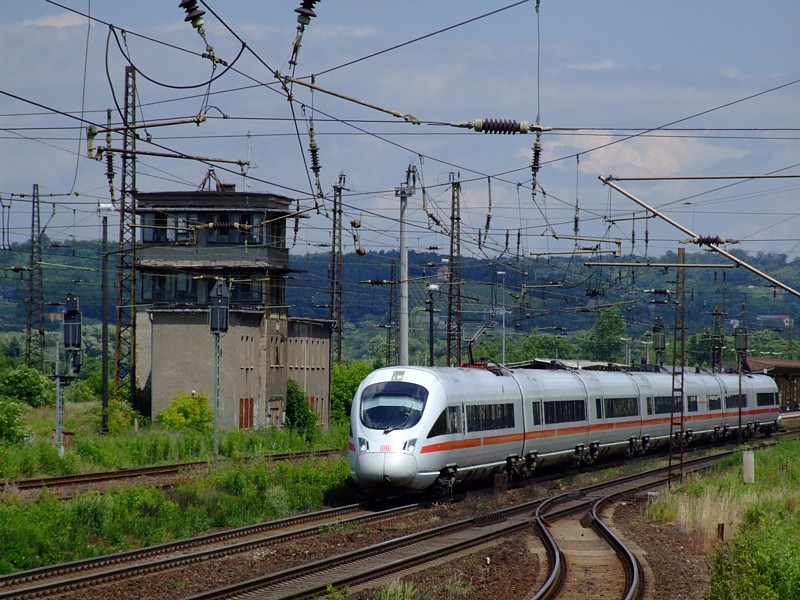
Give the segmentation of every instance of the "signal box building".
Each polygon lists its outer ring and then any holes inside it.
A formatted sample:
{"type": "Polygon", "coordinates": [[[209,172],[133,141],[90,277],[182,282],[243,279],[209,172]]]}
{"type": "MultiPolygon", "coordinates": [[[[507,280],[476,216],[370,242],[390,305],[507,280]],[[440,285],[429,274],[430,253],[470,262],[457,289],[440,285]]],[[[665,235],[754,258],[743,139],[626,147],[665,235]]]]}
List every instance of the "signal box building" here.
{"type": "Polygon", "coordinates": [[[136,339],[137,384],[151,394],[151,415],[154,419],[179,393],[203,393],[211,400],[214,396],[215,340],[209,325],[210,292],[217,281],[224,280],[230,292],[227,331],[220,335],[219,397],[222,428],[252,428],[284,424],[288,377],[297,380],[323,427],[329,424],[330,390],[330,322],[290,318],[283,288],[289,268],[286,228],[291,199],[268,193],[235,192],[231,186],[220,185],[216,191],[138,193],[135,200],[139,232],[135,258],[137,272],[136,339]]]}

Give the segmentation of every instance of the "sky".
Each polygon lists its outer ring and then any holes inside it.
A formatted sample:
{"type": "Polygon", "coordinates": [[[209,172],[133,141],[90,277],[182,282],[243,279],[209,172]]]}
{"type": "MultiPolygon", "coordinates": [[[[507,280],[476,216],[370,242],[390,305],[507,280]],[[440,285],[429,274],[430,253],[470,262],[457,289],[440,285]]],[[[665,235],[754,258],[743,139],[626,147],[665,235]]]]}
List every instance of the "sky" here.
{"type": "MultiPolygon", "coordinates": [[[[210,169],[240,191],[273,192],[297,200],[303,215],[296,238],[289,234],[292,253],[320,252],[330,239],[333,188],[342,175],[346,252],[362,246],[368,252],[397,249],[399,204],[396,192],[411,165],[417,173],[415,193],[408,199],[409,247],[448,249],[452,181],[461,181],[462,252],[473,257],[536,256],[587,249],[614,250],[653,258],[678,249],[687,234],[658,218],[644,219],[644,208],[602,183],[598,176],[620,177],[616,184],[693,233],[738,241],[725,248],[800,256],[798,179],[743,177],[800,174],[800,36],[800,2],[775,0],[759,4],[714,0],[668,3],[584,0],[483,2],[471,0],[319,1],[292,66],[290,62],[300,1],[208,0],[199,4],[205,12],[205,41],[187,22],[177,0],[65,0],[6,2],[0,36],[0,188],[3,246],[30,238],[32,184],[39,184],[42,222],[52,239],[98,239],[103,214],[115,228],[105,164],[87,156],[86,125],[104,126],[110,108],[114,125],[120,126],[126,64],[136,66],[137,122],[153,125],[140,130],[137,150],[230,160],[202,161],[143,155],[138,158],[136,185],[140,192],[197,189],[210,169]],[[535,135],[490,135],[451,125],[490,117],[541,124],[541,165],[532,192],[531,159],[535,135]],[[312,118],[319,151],[321,198],[314,199],[315,177],[309,169],[309,123],[312,118]],[[290,103],[275,71],[337,94],[293,84],[290,103]],[[162,121],[187,120],[205,114],[205,122],[156,127],[162,121]],[[204,58],[207,42],[221,63],[204,58]],[[244,175],[235,161],[249,161],[244,175]]],[[[115,185],[118,196],[120,163],[117,156],[115,185]]],[[[114,133],[112,147],[121,147],[121,134],[114,133]]]]}

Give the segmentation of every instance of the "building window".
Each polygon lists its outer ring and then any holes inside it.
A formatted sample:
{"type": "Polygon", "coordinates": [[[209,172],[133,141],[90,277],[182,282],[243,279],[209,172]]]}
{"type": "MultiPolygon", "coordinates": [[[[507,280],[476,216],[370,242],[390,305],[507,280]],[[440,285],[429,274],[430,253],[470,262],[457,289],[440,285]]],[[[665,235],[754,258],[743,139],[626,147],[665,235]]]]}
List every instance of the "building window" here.
{"type": "Polygon", "coordinates": [[[141,296],[142,300],[160,302],[166,301],[170,299],[170,291],[169,286],[172,280],[164,275],[144,275],[142,278],[142,287],[141,296]]]}
{"type": "Polygon", "coordinates": [[[193,302],[197,300],[197,282],[193,277],[185,273],[178,273],[175,278],[175,301],[193,302]]]}

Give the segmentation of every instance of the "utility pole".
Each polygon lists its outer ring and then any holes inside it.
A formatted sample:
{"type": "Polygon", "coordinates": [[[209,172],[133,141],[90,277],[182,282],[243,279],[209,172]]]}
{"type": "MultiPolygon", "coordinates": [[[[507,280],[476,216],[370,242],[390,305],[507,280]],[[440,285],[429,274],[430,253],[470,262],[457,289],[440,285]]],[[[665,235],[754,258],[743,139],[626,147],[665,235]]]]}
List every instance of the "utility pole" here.
{"type": "Polygon", "coordinates": [[[409,365],[408,335],[409,321],[408,296],[408,260],[406,212],[408,197],[413,196],[415,192],[416,178],[416,168],[410,164],[406,172],[406,181],[395,189],[395,195],[400,198],[400,232],[399,237],[400,271],[399,338],[398,365],[409,365]]]}
{"type": "Polygon", "coordinates": [[[391,266],[390,277],[389,308],[388,312],[386,360],[386,366],[391,366],[397,364],[395,359],[398,355],[398,316],[396,292],[397,274],[397,264],[393,261],[391,266]]]}
{"type": "Polygon", "coordinates": [[[107,267],[108,257],[108,218],[103,215],[102,220],[101,272],[101,314],[102,318],[101,325],[102,368],[101,381],[101,433],[108,434],[109,387],[108,366],[108,271],[107,267]]]}
{"type": "Polygon", "coordinates": [[[221,354],[220,335],[228,331],[230,293],[229,289],[224,281],[220,280],[215,283],[210,294],[209,324],[211,332],[215,337],[214,378],[213,407],[214,411],[213,444],[214,459],[218,460],[219,450],[220,410],[219,385],[219,374],[221,354]]]}
{"type": "Polygon", "coordinates": [[[712,372],[723,372],[723,367],[722,369],[724,350],[724,337],[722,333],[722,327],[721,318],[724,314],[719,305],[715,305],[712,314],[713,317],[711,338],[712,344],[712,355],[711,359],[712,367],[712,372]]]}
{"type": "Polygon", "coordinates": [[[342,221],[342,192],[345,188],[346,176],[340,173],[338,184],[334,185],[334,197],[331,252],[330,281],[329,316],[330,320],[335,320],[336,338],[335,342],[336,354],[336,363],[340,365],[342,354],[342,334],[343,320],[342,301],[343,271],[342,234],[343,230],[342,221]]]}
{"type": "Polygon", "coordinates": [[[40,206],[39,185],[33,183],[30,249],[29,257],[27,307],[25,362],[27,366],[36,368],[44,375],[44,354],[45,338],[43,305],[44,305],[42,266],[42,236],[40,216],[40,206]]]}
{"type": "Polygon", "coordinates": [[[501,307],[502,313],[502,335],[501,366],[505,366],[506,358],[506,338],[505,315],[506,311],[505,302],[505,283],[506,271],[497,271],[497,275],[502,276],[502,286],[501,295],[503,299],[501,307]]]}
{"type": "MultiPolygon", "coordinates": [[[[685,297],[686,275],[685,267],[679,266],[676,272],[675,319],[673,350],[672,383],[672,400],[670,426],[668,473],[669,485],[671,485],[675,446],[677,442],[679,476],[682,480],[685,443],[684,378],[685,354],[685,297]]],[[[681,247],[678,251],[678,264],[682,265],[685,261],[685,249],[681,247]]]]}
{"type": "Polygon", "coordinates": [[[738,443],[741,444],[743,440],[742,423],[742,406],[743,402],[742,391],[742,376],[743,366],[747,352],[747,346],[748,338],[746,326],[739,326],[735,328],[734,333],[738,367],[738,400],[737,404],[738,408],[738,443]]]}
{"type": "Polygon", "coordinates": [[[432,367],[435,365],[434,349],[434,313],[436,312],[434,307],[433,292],[438,291],[439,290],[439,286],[435,284],[426,284],[426,290],[428,293],[428,298],[425,303],[428,305],[427,310],[429,314],[429,330],[428,334],[429,338],[429,354],[428,365],[432,367]]]}
{"type": "Polygon", "coordinates": [[[461,281],[460,275],[461,271],[460,232],[460,181],[455,180],[455,175],[451,172],[450,181],[452,190],[451,195],[451,220],[448,289],[447,340],[447,366],[457,366],[461,364],[461,348],[462,342],[461,319],[461,281]]]}
{"type": "Polygon", "coordinates": [[[120,200],[119,249],[117,271],[116,340],[115,346],[114,387],[115,392],[119,392],[125,375],[129,377],[130,393],[130,401],[136,408],[136,330],[135,315],[136,293],[136,211],[135,203],[136,185],[136,92],[135,69],[128,65],[125,69],[125,95],[123,143],[120,200]]]}

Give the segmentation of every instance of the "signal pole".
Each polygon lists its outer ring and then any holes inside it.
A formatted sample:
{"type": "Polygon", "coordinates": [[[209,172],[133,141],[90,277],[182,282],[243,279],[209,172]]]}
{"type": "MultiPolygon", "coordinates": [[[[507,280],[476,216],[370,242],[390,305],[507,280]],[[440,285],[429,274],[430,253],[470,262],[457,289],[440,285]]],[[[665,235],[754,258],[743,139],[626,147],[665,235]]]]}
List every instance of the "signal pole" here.
{"type": "Polygon", "coordinates": [[[400,271],[399,338],[398,365],[408,365],[409,361],[408,336],[409,320],[408,295],[408,258],[406,213],[408,196],[414,196],[416,181],[416,168],[410,164],[406,172],[406,181],[395,189],[395,195],[400,198],[400,232],[399,237],[400,271]]]}

